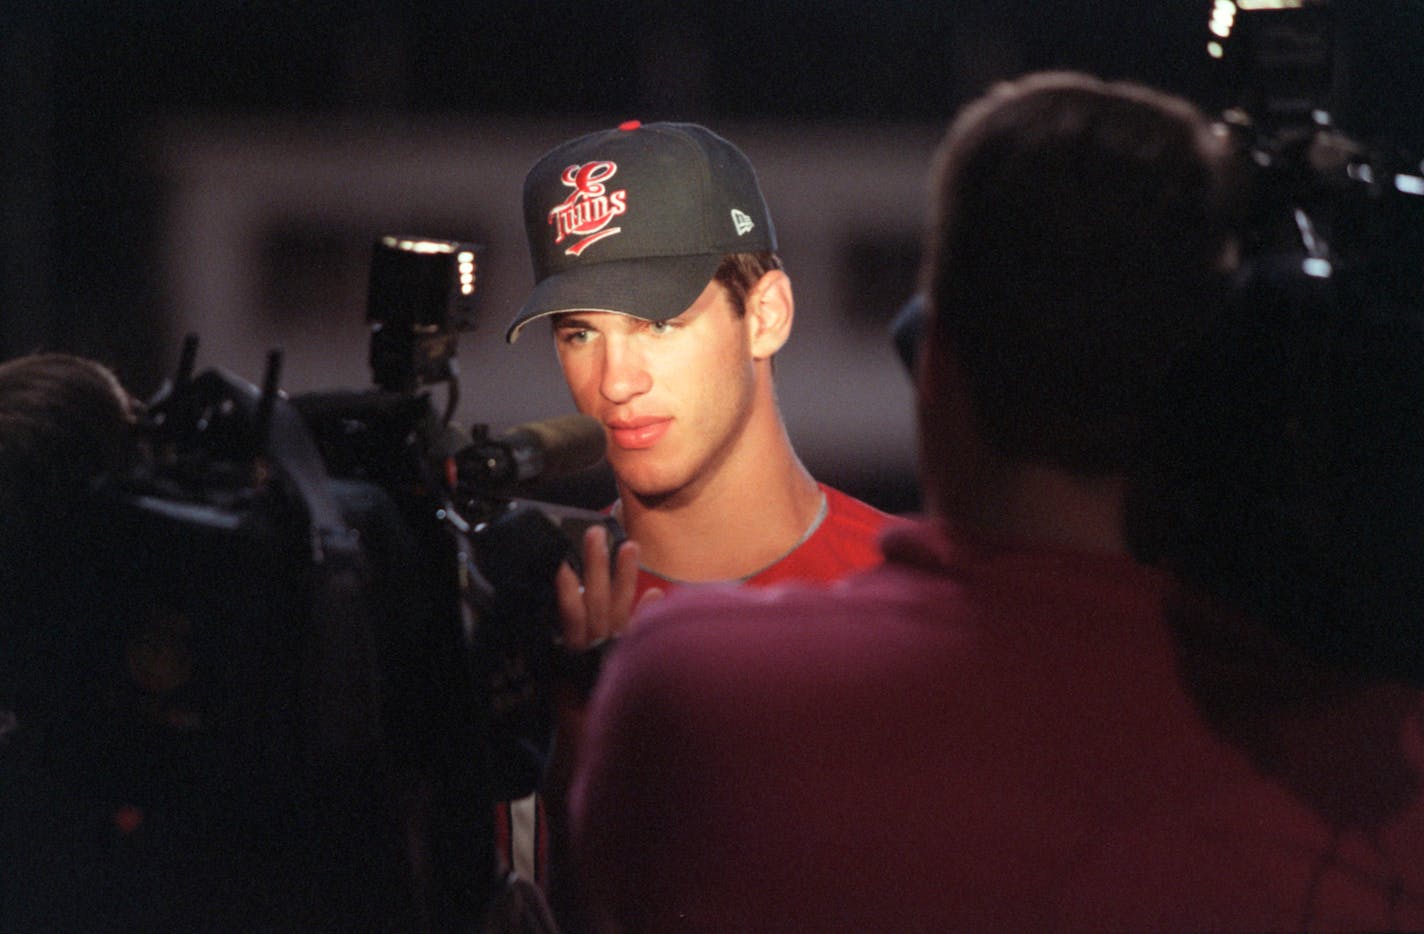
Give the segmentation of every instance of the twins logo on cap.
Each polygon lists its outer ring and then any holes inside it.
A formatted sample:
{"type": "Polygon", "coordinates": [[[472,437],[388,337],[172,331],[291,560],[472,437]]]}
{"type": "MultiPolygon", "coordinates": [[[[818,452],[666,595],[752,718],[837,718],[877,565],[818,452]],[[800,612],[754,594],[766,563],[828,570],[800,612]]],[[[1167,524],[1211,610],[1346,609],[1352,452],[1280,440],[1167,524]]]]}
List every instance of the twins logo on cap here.
{"type": "Polygon", "coordinates": [[[563,250],[567,255],[578,256],[593,243],[622,232],[620,227],[607,227],[613,220],[627,211],[627,190],[608,192],[603,183],[617,173],[617,165],[610,161],[598,161],[580,165],[569,165],[561,175],[561,183],[574,189],[567,199],[549,211],[548,220],[556,229],[555,244],[563,243],[570,235],[583,238],[563,250]]]}
{"type": "Polygon", "coordinates": [[[736,146],[699,124],[626,122],[613,129],[584,134],[543,154],[525,175],[522,215],[536,284],[505,333],[512,342],[526,323],[536,318],[572,311],[616,312],[650,320],[668,320],[688,308],[708,285],[725,255],[776,250],[775,230],[750,161],[736,146]]]}

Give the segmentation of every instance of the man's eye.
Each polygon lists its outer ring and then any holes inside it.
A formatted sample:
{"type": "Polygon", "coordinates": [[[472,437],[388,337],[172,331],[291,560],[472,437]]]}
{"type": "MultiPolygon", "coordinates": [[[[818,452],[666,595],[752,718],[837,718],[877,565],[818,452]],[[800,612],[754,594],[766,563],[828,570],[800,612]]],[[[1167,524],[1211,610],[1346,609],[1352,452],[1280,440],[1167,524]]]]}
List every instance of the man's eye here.
{"type": "Polygon", "coordinates": [[[654,334],[659,335],[669,333],[674,329],[673,323],[669,321],[651,321],[649,330],[654,334]]]}
{"type": "Polygon", "coordinates": [[[559,338],[562,343],[569,344],[582,344],[587,342],[590,338],[590,332],[585,329],[566,329],[560,332],[559,338]]]}

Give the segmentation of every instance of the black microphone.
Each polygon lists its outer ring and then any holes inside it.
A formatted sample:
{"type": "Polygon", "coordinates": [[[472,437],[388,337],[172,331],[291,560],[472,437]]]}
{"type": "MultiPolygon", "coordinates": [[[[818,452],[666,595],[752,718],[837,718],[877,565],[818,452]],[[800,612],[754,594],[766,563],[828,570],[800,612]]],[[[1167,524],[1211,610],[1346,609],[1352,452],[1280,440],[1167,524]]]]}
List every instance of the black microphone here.
{"type": "Polygon", "coordinates": [[[460,478],[476,487],[502,487],[536,480],[557,479],[596,466],[604,458],[606,443],[601,422],[587,415],[573,414],[519,425],[497,438],[479,438],[455,455],[460,478]]]}

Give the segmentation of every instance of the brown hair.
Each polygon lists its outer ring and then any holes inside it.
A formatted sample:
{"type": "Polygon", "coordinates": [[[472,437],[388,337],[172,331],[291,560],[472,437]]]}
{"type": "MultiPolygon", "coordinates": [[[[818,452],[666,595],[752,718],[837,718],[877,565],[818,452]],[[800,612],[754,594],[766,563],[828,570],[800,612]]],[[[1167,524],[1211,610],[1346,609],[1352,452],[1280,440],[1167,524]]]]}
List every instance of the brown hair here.
{"type": "Polygon", "coordinates": [[[950,126],[936,160],[934,206],[921,283],[929,297],[932,332],[967,373],[979,433],[1001,454],[1015,460],[1044,462],[1085,474],[1114,473],[1131,465],[1156,407],[1173,355],[1218,312],[1226,250],[1227,147],[1208,121],[1189,103],[1155,90],[1071,73],[1043,73],[1000,85],[965,109],[950,126]]]}
{"type": "Polygon", "coordinates": [[[91,482],[103,473],[125,467],[134,449],[132,401],[112,371],[95,361],[65,354],[43,352],[0,363],[0,511],[8,524],[24,521],[40,525],[47,510],[63,508],[67,502],[82,496],[91,482]]]}
{"type": "Polygon", "coordinates": [[[731,253],[725,256],[712,278],[726,288],[739,314],[744,314],[746,298],[757,282],[769,271],[783,268],[783,263],[777,254],[770,252],[731,253]]]}

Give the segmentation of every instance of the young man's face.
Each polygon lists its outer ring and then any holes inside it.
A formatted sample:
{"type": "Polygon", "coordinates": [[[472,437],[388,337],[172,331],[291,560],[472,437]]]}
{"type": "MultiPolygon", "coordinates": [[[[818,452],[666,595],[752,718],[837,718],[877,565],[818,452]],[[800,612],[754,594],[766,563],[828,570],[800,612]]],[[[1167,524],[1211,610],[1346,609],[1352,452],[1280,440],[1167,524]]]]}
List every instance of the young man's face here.
{"type": "Polygon", "coordinates": [[[570,312],[557,317],[553,326],[558,356],[578,411],[601,420],[608,439],[607,458],[623,490],[644,498],[657,498],[692,490],[709,477],[734,450],[754,406],[756,377],[746,318],[735,308],[724,287],[713,281],[687,310],[671,320],[656,322],[610,312],[570,312]]]}

